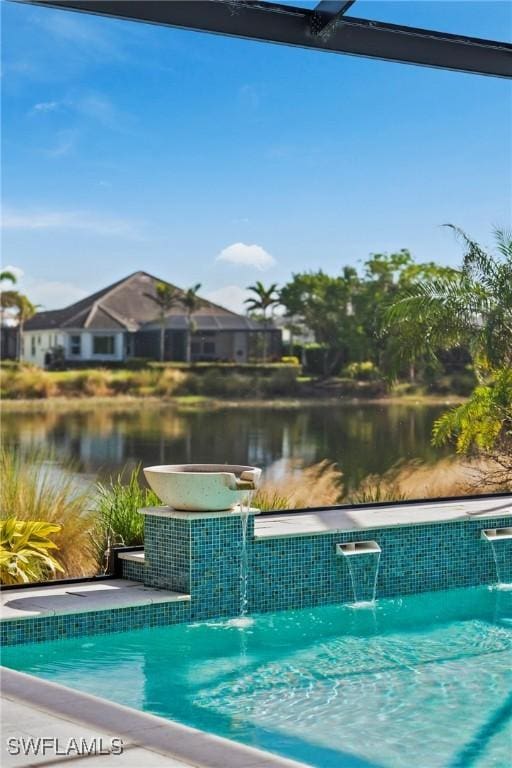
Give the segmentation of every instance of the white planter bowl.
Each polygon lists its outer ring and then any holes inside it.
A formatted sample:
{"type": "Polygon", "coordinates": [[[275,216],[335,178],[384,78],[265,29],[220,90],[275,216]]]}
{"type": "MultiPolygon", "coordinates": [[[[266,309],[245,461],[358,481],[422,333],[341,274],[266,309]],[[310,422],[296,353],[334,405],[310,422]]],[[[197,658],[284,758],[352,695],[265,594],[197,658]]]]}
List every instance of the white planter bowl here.
{"type": "Polygon", "coordinates": [[[192,464],[184,465],[163,465],[144,468],[144,473],[150,487],[165,504],[177,510],[192,511],[217,511],[233,509],[240,502],[246,503],[251,490],[256,488],[262,471],[254,467],[238,465],[192,464]]]}

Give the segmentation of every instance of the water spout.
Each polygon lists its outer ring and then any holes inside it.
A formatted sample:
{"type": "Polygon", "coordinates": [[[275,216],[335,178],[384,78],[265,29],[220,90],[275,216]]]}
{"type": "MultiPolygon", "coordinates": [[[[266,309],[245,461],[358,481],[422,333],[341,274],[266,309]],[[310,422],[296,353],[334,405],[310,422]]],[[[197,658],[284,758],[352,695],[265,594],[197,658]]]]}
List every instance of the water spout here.
{"type": "Polygon", "coordinates": [[[373,606],[375,602],[377,581],[381,550],[376,541],[360,541],[336,545],[336,553],[346,559],[351,579],[355,607],[373,606]]]}
{"type": "Polygon", "coordinates": [[[234,511],[241,516],[240,517],[242,532],[240,558],[240,602],[239,617],[232,619],[228,622],[228,626],[235,626],[242,629],[252,625],[253,621],[248,615],[248,559],[247,536],[248,521],[251,508],[251,504],[254,491],[254,486],[253,484],[234,511]]]}
{"type": "Polygon", "coordinates": [[[496,568],[497,580],[499,589],[512,590],[512,527],[503,528],[485,529],[481,532],[482,538],[491,545],[496,568]]]}

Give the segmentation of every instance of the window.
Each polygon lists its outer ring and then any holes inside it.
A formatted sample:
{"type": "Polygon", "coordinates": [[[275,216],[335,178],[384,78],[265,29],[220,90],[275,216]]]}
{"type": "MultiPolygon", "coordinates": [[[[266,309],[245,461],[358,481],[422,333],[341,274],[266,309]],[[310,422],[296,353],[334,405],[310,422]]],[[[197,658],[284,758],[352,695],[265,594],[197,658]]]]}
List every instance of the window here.
{"type": "Polygon", "coordinates": [[[81,335],[75,335],[70,337],[70,354],[74,356],[81,356],[81,335]]]}
{"type": "Polygon", "coordinates": [[[191,354],[197,358],[208,357],[210,358],[216,354],[216,344],[215,340],[216,332],[204,331],[191,342],[191,354]]]}
{"type": "Polygon", "coordinates": [[[34,356],[36,355],[36,338],[35,336],[31,336],[31,356],[35,357],[34,356]]]}
{"type": "Polygon", "coordinates": [[[115,355],[115,338],[112,334],[112,336],[93,336],[93,355],[115,355]]]}

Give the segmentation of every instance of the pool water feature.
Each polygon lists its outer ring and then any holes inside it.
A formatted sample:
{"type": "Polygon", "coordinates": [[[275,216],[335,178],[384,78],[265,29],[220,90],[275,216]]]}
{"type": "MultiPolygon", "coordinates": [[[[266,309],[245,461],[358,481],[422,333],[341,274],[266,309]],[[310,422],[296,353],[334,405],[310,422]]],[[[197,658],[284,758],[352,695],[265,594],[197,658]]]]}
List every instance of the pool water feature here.
{"type": "Polygon", "coordinates": [[[240,516],[241,528],[242,532],[240,548],[240,607],[239,616],[229,620],[228,624],[233,627],[244,629],[251,625],[254,621],[248,616],[249,596],[249,568],[247,538],[249,516],[251,511],[251,504],[254,491],[248,491],[247,495],[241,502],[235,512],[240,516]]]}
{"type": "Polygon", "coordinates": [[[487,529],[482,531],[482,538],[488,542],[491,546],[496,567],[497,582],[497,589],[503,589],[512,590],[512,528],[503,528],[487,529]]]}
{"type": "Polygon", "coordinates": [[[248,587],[249,569],[248,556],[247,537],[248,523],[252,500],[254,493],[253,491],[248,491],[245,498],[240,502],[240,518],[242,530],[242,534],[240,558],[240,616],[242,626],[247,617],[249,600],[248,597],[248,587]]]}
{"type": "Polygon", "coordinates": [[[220,620],[4,648],[4,665],[308,763],[319,768],[505,768],[509,768],[512,731],[512,592],[479,587],[378,600],[374,611],[355,611],[345,605],[255,615],[253,623],[243,630],[220,620]]]}
{"type": "Polygon", "coordinates": [[[381,551],[380,546],[374,541],[363,541],[359,542],[351,542],[337,545],[337,553],[343,556],[349,570],[354,599],[353,607],[373,607],[375,603],[377,582],[381,551]]]}

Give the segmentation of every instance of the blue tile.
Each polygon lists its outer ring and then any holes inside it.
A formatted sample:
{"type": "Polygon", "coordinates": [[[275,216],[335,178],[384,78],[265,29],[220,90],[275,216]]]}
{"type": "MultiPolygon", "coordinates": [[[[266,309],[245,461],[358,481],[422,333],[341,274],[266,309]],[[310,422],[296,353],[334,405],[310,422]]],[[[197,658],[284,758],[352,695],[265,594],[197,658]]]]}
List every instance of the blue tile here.
{"type": "MultiPolygon", "coordinates": [[[[336,543],[375,539],[382,549],[377,584],[377,597],[390,597],[426,591],[491,584],[496,581],[496,569],[491,546],[480,538],[482,528],[508,526],[511,518],[475,519],[451,522],[390,527],[356,532],[254,540],[254,519],[251,515],[248,522],[247,541],[249,610],[255,613],[353,601],[353,594],[347,559],[336,555],[336,543]]],[[[150,605],[84,614],[4,621],[0,624],[1,640],[5,644],[30,642],[82,635],[122,631],[134,628],[238,615],[241,599],[240,557],[242,542],[242,528],[239,516],[205,519],[179,519],[145,516],[145,566],[124,560],[123,575],[153,586],[191,594],[191,602],[150,605]]],[[[508,554],[502,553],[503,558],[512,556],[512,543],[508,554]]]]}

